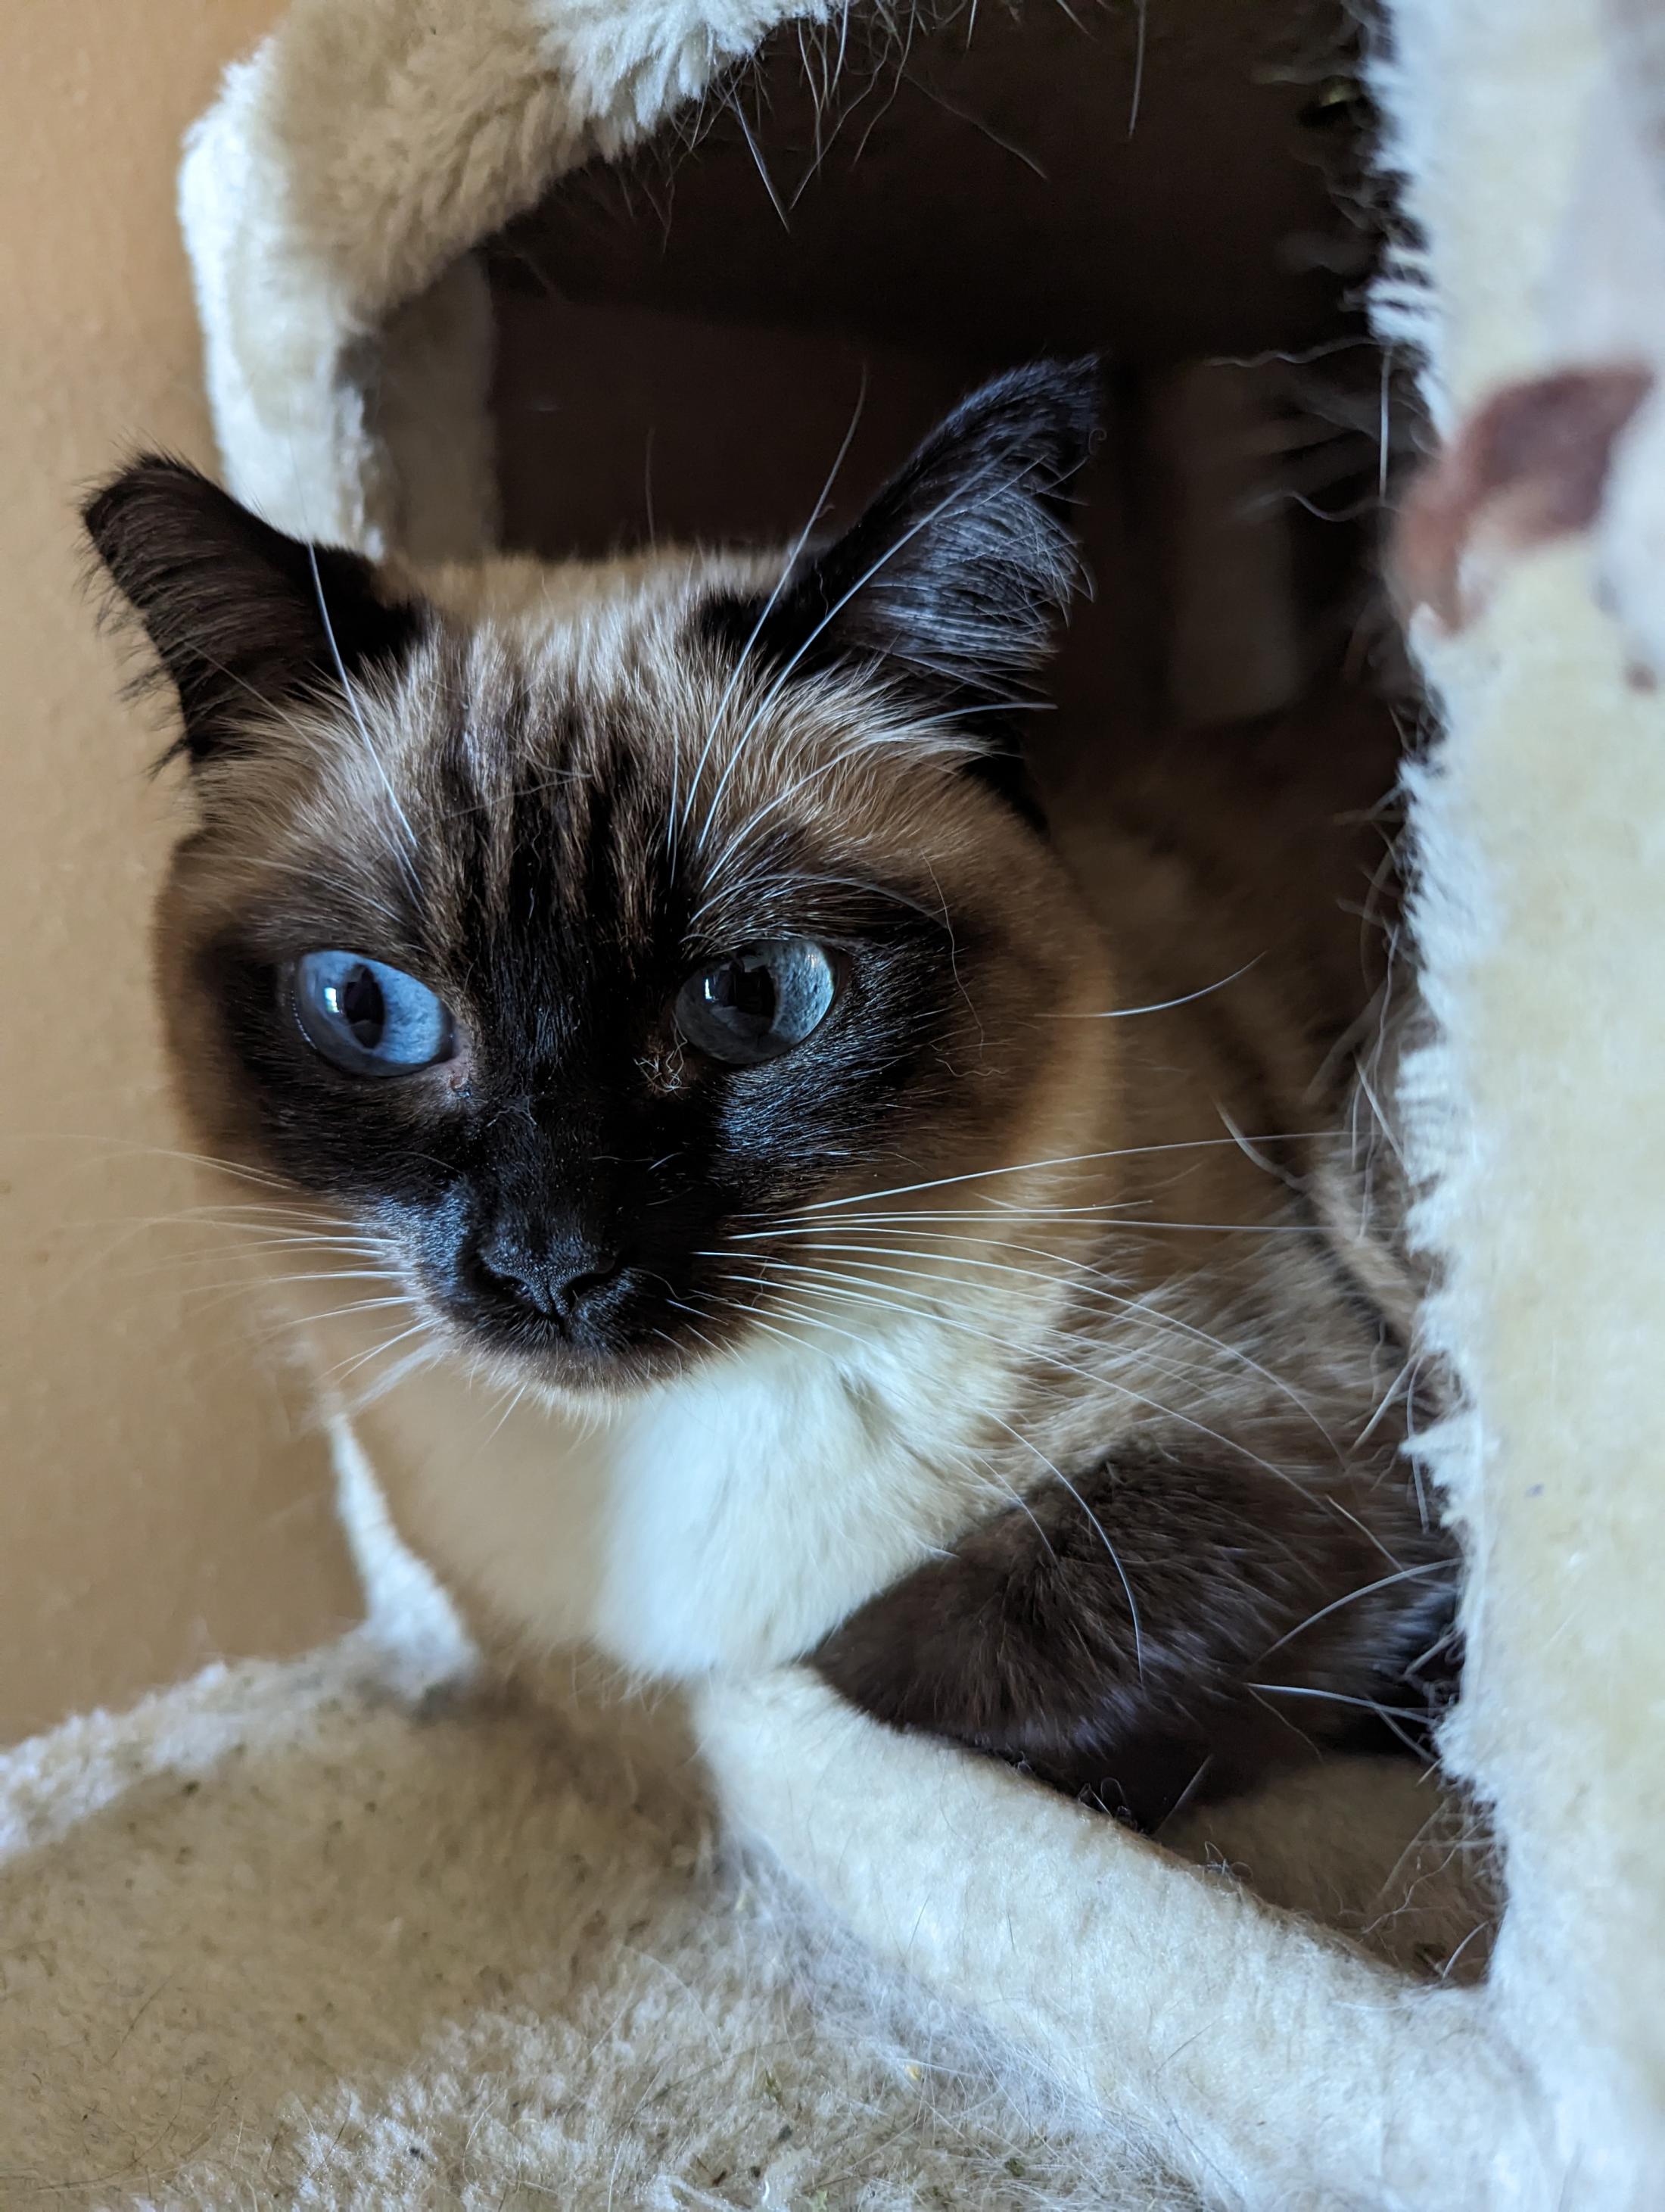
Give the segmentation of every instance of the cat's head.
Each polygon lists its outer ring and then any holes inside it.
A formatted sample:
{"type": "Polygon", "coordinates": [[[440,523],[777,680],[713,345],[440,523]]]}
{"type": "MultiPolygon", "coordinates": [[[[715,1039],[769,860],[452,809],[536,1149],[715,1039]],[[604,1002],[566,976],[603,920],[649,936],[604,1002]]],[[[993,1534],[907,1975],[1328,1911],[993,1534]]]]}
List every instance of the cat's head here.
{"type": "Polygon", "coordinates": [[[913,1185],[1003,1171],[1071,1143],[1071,1099],[1090,1079],[1085,1006],[1103,986],[1086,920],[1025,792],[1012,736],[1077,576],[1068,489],[1093,434],[1094,371],[1042,366],[999,380],[960,407],[845,535],[791,559],[669,554],[587,569],[516,567],[397,592],[353,556],[283,538],[185,467],[147,459],[114,480],[86,510],[92,540],[177,693],[198,821],[179,847],[160,918],[160,970],[170,1041],[195,1117],[214,1149],[283,1182],[357,1232],[415,1303],[417,1331],[557,1388],[627,1390],[826,1308],[818,1255],[829,1221],[919,1206],[913,1185]]]}

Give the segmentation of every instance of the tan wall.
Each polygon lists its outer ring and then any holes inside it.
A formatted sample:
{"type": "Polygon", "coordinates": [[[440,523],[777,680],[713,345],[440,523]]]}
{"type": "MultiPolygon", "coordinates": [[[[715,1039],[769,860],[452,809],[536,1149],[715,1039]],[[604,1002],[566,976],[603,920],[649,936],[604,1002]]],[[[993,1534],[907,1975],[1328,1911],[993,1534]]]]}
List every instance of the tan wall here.
{"type": "Polygon", "coordinates": [[[139,439],[210,458],[187,281],[171,205],[178,139],[228,58],[252,42],[275,11],[270,0],[58,1],[6,10],[0,86],[0,1741],[94,1701],[120,1701],[216,1654],[295,1650],[351,1617],[355,1589],[330,1516],[324,1455],[247,1297],[206,1291],[228,1267],[185,1268],[179,1255],[209,1232],[135,1226],[200,1200],[185,1168],[144,1151],[181,1144],[168,1109],[149,998],[145,939],[151,892],[177,816],[172,785],[146,785],[155,722],[117,703],[118,663],[79,590],[74,492],[139,439]]]}

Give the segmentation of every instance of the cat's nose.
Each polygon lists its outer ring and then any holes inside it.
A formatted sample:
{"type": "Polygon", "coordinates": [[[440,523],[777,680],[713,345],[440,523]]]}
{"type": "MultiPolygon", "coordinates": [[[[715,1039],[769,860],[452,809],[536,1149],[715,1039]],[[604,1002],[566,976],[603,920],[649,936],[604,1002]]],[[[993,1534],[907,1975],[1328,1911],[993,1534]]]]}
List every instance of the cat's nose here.
{"type": "Polygon", "coordinates": [[[536,1243],[500,1231],[488,1235],[476,1249],[476,1264],[489,1289],[500,1297],[506,1295],[544,1318],[568,1325],[580,1317],[586,1305],[615,1280],[622,1269],[619,1252],[579,1234],[566,1235],[536,1243]]]}

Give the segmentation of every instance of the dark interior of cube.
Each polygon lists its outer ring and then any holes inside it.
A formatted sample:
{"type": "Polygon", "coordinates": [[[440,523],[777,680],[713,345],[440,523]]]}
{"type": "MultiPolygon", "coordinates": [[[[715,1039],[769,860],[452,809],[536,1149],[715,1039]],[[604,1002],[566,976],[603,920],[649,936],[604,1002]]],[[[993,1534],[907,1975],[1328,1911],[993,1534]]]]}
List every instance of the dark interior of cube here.
{"type": "Polygon", "coordinates": [[[1268,896],[1364,905],[1382,841],[1325,833],[1374,809],[1394,782],[1405,711],[1401,675],[1375,571],[1397,397],[1363,309],[1382,239],[1352,24],[1341,9],[1241,0],[1030,2],[1017,11],[975,1],[938,21],[869,16],[780,33],[696,113],[625,160],[590,162],[489,249],[498,330],[495,405],[506,540],[552,556],[667,540],[792,542],[805,526],[854,422],[824,526],[847,521],[938,417],[986,374],[1043,356],[1099,355],[1105,368],[1105,440],[1076,489],[1092,594],[1077,605],[1049,685],[1060,712],[1034,720],[1036,776],[1063,826],[1153,773],[1240,786],[1246,839],[1258,834],[1270,761],[1284,809],[1307,817],[1299,860],[1282,839],[1268,896]]]}

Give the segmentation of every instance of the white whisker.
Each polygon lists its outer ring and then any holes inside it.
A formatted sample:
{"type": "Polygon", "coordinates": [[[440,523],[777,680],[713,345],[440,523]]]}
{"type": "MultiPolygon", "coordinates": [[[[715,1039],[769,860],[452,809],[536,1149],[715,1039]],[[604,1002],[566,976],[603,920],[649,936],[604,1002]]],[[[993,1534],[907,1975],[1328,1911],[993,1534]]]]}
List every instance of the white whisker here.
{"type": "Polygon", "coordinates": [[[279,1287],[323,1281],[346,1284],[356,1282],[387,1282],[396,1279],[386,1267],[362,1270],[331,1270],[271,1275],[252,1270],[247,1274],[213,1283],[188,1285],[179,1295],[185,1299],[242,1289],[257,1293],[279,1287]]]}
{"type": "Polygon", "coordinates": [[[1258,954],[1231,974],[1200,988],[1164,1001],[1130,1007],[1115,1008],[1083,1014],[1065,1014],[1050,1017],[1056,1019],[1110,1020],[1158,1013],[1187,1006],[1225,988],[1256,967],[1265,955],[1258,954]]]}
{"type": "Polygon", "coordinates": [[[428,1325],[425,1317],[380,1344],[325,1370],[325,1381],[343,1382],[366,1364],[380,1358],[399,1343],[405,1341],[411,1336],[426,1330],[428,1325]]]}
{"type": "MultiPolygon", "coordinates": [[[[989,483],[996,470],[993,463],[955,488],[901,533],[834,602],[791,655],[740,733],[736,748],[741,747],[778,699],[797,668],[836,617],[916,538],[957,506],[962,514],[992,498],[1006,495],[1036,468],[1033,463],[973,498],[964,495],[989,483]]],[[[719,873],[742,840],[750,836],[758,823],[791,795],[790,792],[777,795],[734,836],[714,866],[713,873],[719,873]]],[[[708,836],[714,817],[714,802],[699,836],[702,846],[708,836]]],[[[836,759],[814,772],[817,776],[840,763],[836,759]]]]}
{"type": "MultiPolygon", "coordinates": [[[[866,1202],[996,1177],[1103,1161],[1237,1145],[1236,1137],[1225,1137],[1148,1144],[1024,1161],[823,1200],[798,1210],[795,1218],[866,1202]]],[[[1336,1136],[1335,1130],[1303,1133],[1285,1133],[1249,1139],[1259,1144],[1336,1136]]]]}
{"type": "MultiPolygon", "coordinates": [[[[1113,1377],[1079,1364],[1038,1345],[1020,1350],[993,1331],[946,1315],[933,1304],[902,1305],[902,1296],[925,1300],[927,1295],[896,1284],[878,1284],[841,1270],[812,1268],[802,1263],[775,1263],[791,1272],[826,1279],[805,1287],[805,1293],[836,1297],[939,1327],[994,1346],[1010,1358],[1024,1358],[1059,1373],[1066,1373],[1173,1420],[1285,1481],[1294,1480],[1242,1443],[1226,1437],[1200,1421],[1113,1377]]],[[[769,1290],[777,1286],[768,1277],[732,1277],[733,1280],[769,1290]]]]}
{"type": "Polygon", "coordinates": [[[307,550],[317,604],[335,668],[366,752],[375,770],[404,833],[405,842],[399,854],[402,869],[414,900],[420,905],[420,887],[411,857],[418,848],[415,832],[371,734],[359,699],[348,674],[323,589],[316,545],[309,540],[307,550]]]}
{"type": "MultiPolygon", "coordinates": [[[[1055,1372],[1070,1374],[1194,1432],[1257,1468],[1354,1528],[1395,1571],[1402,1565],[1373,1529],[1333,1493],[1303,1483],[1240,1439],[1227,1437],[1204,1422],[1109,1376],[1084,1367],[1041,1346],[1030,1346],[1021,1355],[1031,1363],[1055,1372]]],[[[879,1286],[888,1296],[858,1287],[861,1279],[828,1269],[839,1279],[816,1285],[813,1294],[893,1312],[910,1321],[922,1322],[992,1344],[1010,1358],[1017,1348],[993,1333],[929,1307],[902,1305],[896,1285],[879,1286]]],[[[765,1277],[733,1277],[734,1280],[774,1292],[779,1281],[765,1277]]]]}
{"type": "MultiPolygon", "coordinates": [[[[975,1237],[927,1230],[933,1242],[966,1243],[1026,1252],[1099,1280],[1066,1282],[1041,1270],[1017,1267],[1010,1263],[954,1255],[957,1263],[997,1270],[1064,1291],[1071,1296],[1085,1296],[1181,1333],[1257,1376],[1301,1413],[1339,1459],[1340,1453],[1335,1439],[1315,1410],[1290,1385],[1242,1349],[1145,1299],[1134,1299],[1109,1286],[1102,1271],[1089,1262],[1001,1238],[975,1237]]],[[[818,1237],[814,1249],[828,1252],[848,1251],[859,1255],[921,1260],[945,1256],[924,1253],[911,1248],[854,1243],[842,1236],[818,1237]]],[[[713,1253],[702,1255],[714,1258],[726,1255],[713,1253]]]]}
{"type": "MultiPolygon", "coordinates": [[[[1255,1683],[1244,1685],[1250,1691],[1261,1695],[1279,1695],[1310,1698],[1340,1705],[1366,1711],[1387,1722],[1391,1728],[1395,1720],[1407,1720],[1425,1723],[1430,1717],[1425,1708],[1390,1706],[1381,1701],[1311,1686],[1255,1683]]],[[[1413,1748],[1419,1748],[1397,1728],[1393,1732],[1413,1748]]]]}
{"type": "MultiPolygon", "coordinates": [[[[667,829],[671,848],[689,824],[695,792],[714,745],[724,714],[746,667],[750,654],[774,611],[813,532],[824,512],[861,418],[867,393],[867,373],[864,364],[855,406],[835,459],[809,517],[794,544],[744,645],[714,708],[704,744],[690,780],[688,795],[679,817],[674,782],[667,829]]],[[[731,770],[738,748],[728,764],[731,770]]]]}
{"type": "Polygon", "coordinates": [[[1311,1627],[1334,1613],[1376,1592],[1410,1580],[1437,1574],[1455,1575],[1453,1562],[1442,1559],[1401,1569],[1364,1587],[1346,1593],[1318,1609],[1267,1647],[1261,1658],[1269,1656],[1311,1627]]]}

